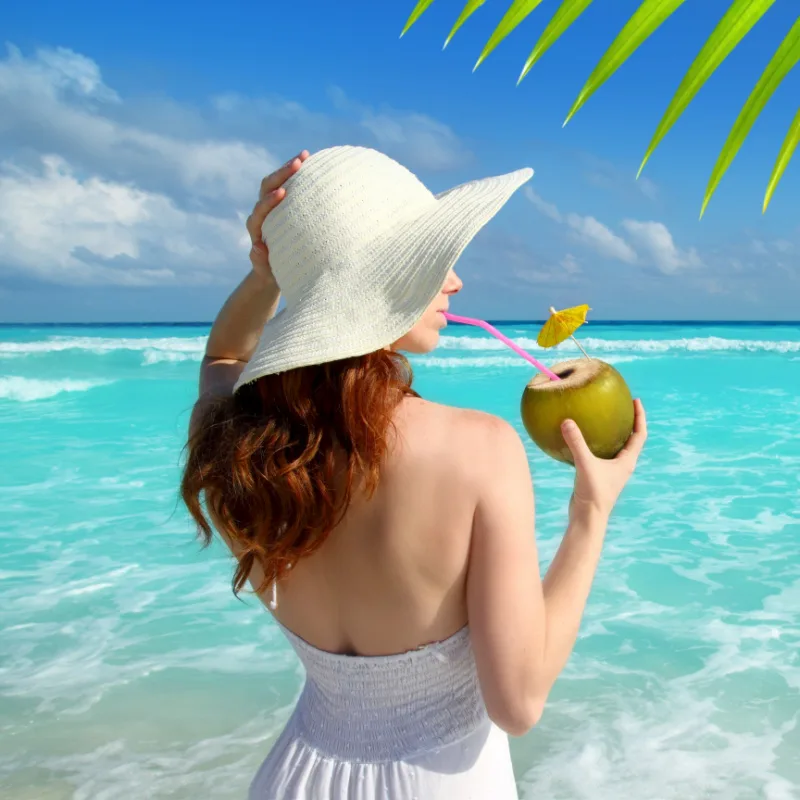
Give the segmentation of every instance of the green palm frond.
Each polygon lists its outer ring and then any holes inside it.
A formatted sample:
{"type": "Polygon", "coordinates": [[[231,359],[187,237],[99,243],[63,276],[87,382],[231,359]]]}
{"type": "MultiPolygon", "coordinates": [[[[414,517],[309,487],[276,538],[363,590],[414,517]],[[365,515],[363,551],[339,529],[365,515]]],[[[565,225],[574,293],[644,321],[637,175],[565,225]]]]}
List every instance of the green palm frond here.
{"type": "Polygon", "coordinates": [[[800,140],[800,108],[798,111],[787,134],[775,163],[767,188],[763,204],[762,213],[766,211],[775,189],[783,174],[800,140]]]}
{"type": "Polygon", "coordinates": [[[490,37],[473,68],[473,72],[500,43],[506,37],[540,4],[543,0],[514,0],[490,37]]]}
{"type": "MultiPolygon", "coordinates": [[[[731,0],[730,6],[716,26],[686,72],[661,119],[646,150],[637,174],[637,178],[658,146],[708,80],[774,3],[776,0],[731,0]]],[[[800,58],[800,15],[776,51],[741,110],[718,157],[707,186],[700,215],[702,217],[713,194],[769,99],[800,58]]],[[[643,0],[596,65],[569,111],[565,125],[587,101],[628,59],[686,0],[643,0]]],[[[561,0],[560,4],[533,48],[521,71],[518,84],[552,45],[556,43],[594,0],[561,0]]],[[[541,4],[542,0],[513,0],[481,52],[474,69],[530,14],[541,4]]],[[[763,205],[764,212],[800,141],[800,111],[798,111],[782,145],[766,190],[763,205]]],[[[464,23],[486,0],[468,0],[447,39],[446,45],[464,23]]],[[[434,0],[419,0],[404,28],[405,34],[434,0]]]]}
{"type": "Polygon", "coordinates": [[[427,9],[432,4],[434,0],[419,0],[409,17],[400,35],[401,39],[411,27],[427,9]]]}
{"type": "Polygon", "coordinates": [[[774,2],[774,0],[764,0],[758,3],[751,0],[736,0],[716,27],[695,59],[681,82],[650,143],[637,173],[638,178],[652,154],[660,142],[708,79],[774,2]]]}
{"type": "Polygon", "coordinates": [[[731,130],[715,165],[708,183],[700,216],[704,213],[710,199],[724,174],[734,159],[747,135],[769,99],[788,73],[800,59],[800,18],[798,18],[765,69],[744,105],[731,130]]]}
{"type": "Polygon", "coordinates": [[[481,6],[485,3],[485,0],[467,0],[465,5],[447,37],[443,49],[445,49],[455,34],[471,15],[481,6]]]}
{"type": "Polygon", "coordinates": [[[589,6],[593,0],[563,0],[562,4],[550,21],[534,47],[525,64],[518,80],[518,85],[538,60],[589,6]]]}
{"type": "Polygon", "coordinates": [[[625,25],[614,41],[602,57],[579,94],[568,114],[564,124],[568,122],[590,97],[667,18],[687,0],[643,0],[642,4],[625,25]]]}

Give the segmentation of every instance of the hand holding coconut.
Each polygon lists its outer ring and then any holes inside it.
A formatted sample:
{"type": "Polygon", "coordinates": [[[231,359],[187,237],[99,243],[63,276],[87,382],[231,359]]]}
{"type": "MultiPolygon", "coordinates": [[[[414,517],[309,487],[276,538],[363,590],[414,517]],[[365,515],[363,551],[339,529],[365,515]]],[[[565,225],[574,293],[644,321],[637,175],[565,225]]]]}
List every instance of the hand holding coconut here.
{"type": "Polygon", "coordinates": [[[592,452],[578,426],[573,420],[566,420],[561,426],[561,432],[571,454],[576,470],[575,484],[570,504],[570,518],[576,512],[586,512],[609,516],[627,482],[633,473],[647,437],[646,415],[641,400],[633,400],[634,417],[633,432],[620,452],[612,459],[599,458],[592,452]]]}
{"type": "Polygon", "coordinates": [[[581,430],[592,453],[597,457],[611,459],[623,449],[633,429],[634,413],[631,393],[622,375],[608,363],[589,356],[572,334],[586,322],[586,313],[590,310],[587,304],[560,311],[550,308],[551,316],[542,328],[536,342],[543,347],[554,347],[570,337],[585,357],[559,363],[552,368],[553,375],[540,374],[534,377],[524,390],[521,403],[521,416],[528,434],[542,450],[556,460],[574,464],[572,454],[561,433],[561,424],[568,418],[573,420],[581,430]]]}
{"type": "Polygon", "coordinates": [[[621,455],[625,470],[630,459],[628,446],[641,449],[642,435],[631,438],[636,425],[645,426],[641,403],[635,404],[623,376],[607,362],[589,356],[572,334],[586,321],[587,304],[560,311],[550,308],[551,316],[540,331],[537,342],[541,347],[552,347],[571,337],[585,357],[562,362],[549,369],[523,350],[515,343],[484,321],[445,313],[450,321],[478,326],[495,336],[536,367],[540,373],[532,379],[524,389],[521,402],[521,415],[523,423],[532,440],[547,454],[557,460],[576,465],[574,448],[578,448],[584,459],[584,472],[589,464],[587,453],[595,460],[614,460],[621,455]],[[578,440],[573,433],[568,441],[561,426],[569,419],[576,425],[578,440]]]}

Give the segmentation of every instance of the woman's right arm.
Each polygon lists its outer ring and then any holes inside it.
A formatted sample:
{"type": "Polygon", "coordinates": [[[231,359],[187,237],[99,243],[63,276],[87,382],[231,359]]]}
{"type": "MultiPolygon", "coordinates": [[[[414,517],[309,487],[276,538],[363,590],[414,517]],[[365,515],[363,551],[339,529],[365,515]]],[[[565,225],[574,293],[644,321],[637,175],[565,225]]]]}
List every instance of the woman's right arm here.
{"type": "Polygon", "coordinates": [[[478,496],[473,527],[467,589],[468,617],[479,677],[488,713],[495,723],[512,735],[522,735],[538,722],[550,690],[573,650],[599,559],[610,512],[633,470],[646,438],[646,419],[641,405],[637,400],[635,430],[624,450],[613,461],[594,458],[578,430],[565,427],[564,434],[576,463],[576,478],[567,531],[543,581],[540,577],[534,530],[534,502],[530,472],[524,445],[511,425],[495,419],[484,426],[485,444],[480,458],[478,496]]]}

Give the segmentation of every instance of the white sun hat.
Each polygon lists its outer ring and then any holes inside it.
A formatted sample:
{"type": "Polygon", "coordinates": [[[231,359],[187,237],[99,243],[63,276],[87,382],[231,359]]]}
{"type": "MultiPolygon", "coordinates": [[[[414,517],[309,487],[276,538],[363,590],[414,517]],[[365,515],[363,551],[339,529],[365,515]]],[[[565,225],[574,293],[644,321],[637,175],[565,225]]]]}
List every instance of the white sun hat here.
{"type": "Polygon", "coordinates": [[[534,173],[530,168],[463,184],[435,196],[415,175],[387,156],[372,149],[340,145],[313,153],[285,183],[286,196],[265,220],[261,234],[268,247],[271,266],[286,306],[264,326],[260,341],[235,386],[235,390],[263,376],[365,354],[387,347],[411,330],[440,291],[449,271],[475,235],[534,173]]]}

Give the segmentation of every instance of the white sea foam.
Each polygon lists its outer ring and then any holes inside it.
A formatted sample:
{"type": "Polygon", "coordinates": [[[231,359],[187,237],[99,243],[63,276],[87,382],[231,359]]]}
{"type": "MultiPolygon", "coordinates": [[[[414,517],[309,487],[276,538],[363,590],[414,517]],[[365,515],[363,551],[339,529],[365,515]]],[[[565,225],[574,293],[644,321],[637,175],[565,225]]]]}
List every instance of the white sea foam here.
{"type": "MultiPolygon", "coordinates": [[[[145,337],[53,336],[43,340],[23,342],[0,342],[0,358],[7,358],[74,351],[103,355],[124,351],[142,353],[142,364],[150,365],[168,362],[200,361],[207,341],[206,336],[188,337],[145,337]]],[[[580,338],[585,349],[597,353],[634,351],[640,353],[657,354],[675,351],[692,352],[741,352],[800,353],[800,340],[761,340],[731,339],[715,336],[672,339],[608,339],[593,337],[580,338]]],[[[447,350],[496,351],[508,349],[504,343],[490,336],[442,335],[438,348],[447,350]]],[[[534,353],[579,353],[577,346],[569,340],[554,348],[547,350],[539,347],[535,339],[512,332],[514,341],[521,347],[534,353]]]]}
{"type": "MultiPolygon", "coordinates": [[[[187,800],[200,796],[219,798],[239,798],[246,795],[248,786],[259,765],[290,713],[290,707],[282,707],[271,713],[254,712],[246,722],[225,732],[188,742],[176,742],[164,737],[143,747],[133,743],[124,736],[102,743],[83,729],[73,738],[78,740],[79,751],[65,756],[54,747],[36,761],[26,753],[20,756],[21,765],[47,775],[50,781],[59,779],[72,790],[68,794],[76,800],[116,800],[122,796],[131,800],[149,800],[168,797],[177,800],[187,800]]],[[[153,736],[159,735],[156,724],[150,723],[153,736]]],[[[52,796],[41,793],[37,797],[52,796]]]]}
{"type": "Polygon", "coordinates": [[[65,591],[63,595],[65,597],[71,597],[91,594],[112,587],[113,583],[104,582],[99,583],[89,584],[88,585],[65,591]]]}
{"type": "MultiPolygon", "coordinates": [[[[524,368],[531,371],[536,369],[523,358],[516,356],[480,356],[450,357],[428,356],[414,358],[411,364],[434,368],[449,369],[482,368],[486,369],[511,367],[524,368]]],[[[631,355],[623,356],[613,356],[603,359],[609,363],[624,363],[639,360],[640,357],[631,355]]]]}
{"type": "Polygon", "coordinates": [[[49,380],[37,379],[14,376],[2,376],[0,380],[0,398],[25,402],[40,400],[53,397],[64,392],[84,392],[96,387],[108,384],[111,381],[95,380],[79,380],[71,379],[49,380]]]}
{"type": "Polygon", "coordinates": [[[712,699],[667,685],[657,701],[643,701],[633,693],[620,692],[619,698],[602,698],[610,707],[599,710],[571,700],[552,704],[555,720],[541,734],[539,752],[521,781],[525,800],[544,797],[560,800],[616,800],[621,797],[666,799],[695,798],[790,800],[794,795],[791,768],[784,762],[782,775],[776,768],[781,760],[781,750],[789,747],[793,724],[774,725],[749,718],[743,731],[721,726],[719,710],[712,699]]]}
{"type": "Polygon", "coordinates": [[[419,365],[427,367],[446,369],[480,368],[521,367],[531,371],[534,367],[519,356],[510,357],[500,356],[452,357],[424,356],[412,359],[412,365],[419,365]]]}
{"type": "MultiPolygon", "coordinates": [[[[646,339],[634,340],[604,339],[593,337],[581,337],[580,342],[585,349],[596,353],[603,352],[633,351],[647,353],[661,353],[673,351],[704,352],[757,352],[790,353],[800,352],[800,340],[759,340],[729,339],[722,337],[711,336],[675,339],[646,339]]],[[[472,337],[443,335],[440,339],[439,347],[446,349],[469,350],[497,350],[506,349],[507,345],[497,339],[488,337],[472,337]]],[[[535,339],[524,337],[518,337],[513,340],[522,348],[530,351],[549,352],[579,352],[577,346],[569,340],[547,351],[539,347],[535,339]]]]}
{"type": "Polygon", "coordinates": [[[202,361],[203,349],[201,348],[190,352],[148,348],[143,351],[143,364],[150,365],[161,363],[175,363],[189,361],[202,361]]]}
{"type": "Polygon", "coordinates": [[[200,360],[207,341],[206,337],[122,337],[118,338],[87,336],[55,336],[42,340],[23,342],[0,342],[0,357],[15,357],[75,351],[85,352],[97,355],[106,355],[123,351],[143,353],[144,364],[152,364],[164,361],[200,360]]]}

